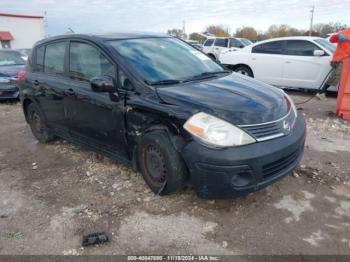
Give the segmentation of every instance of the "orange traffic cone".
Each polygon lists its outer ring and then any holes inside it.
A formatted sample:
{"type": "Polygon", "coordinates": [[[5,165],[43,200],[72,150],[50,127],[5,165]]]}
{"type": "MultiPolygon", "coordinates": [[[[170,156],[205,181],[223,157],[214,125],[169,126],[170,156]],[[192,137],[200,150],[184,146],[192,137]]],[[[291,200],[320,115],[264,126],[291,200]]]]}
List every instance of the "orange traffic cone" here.
{"type": "Polygon", "coordinates": [[[342,59],[342,64],[343,64],[341,76],[340,80],[336,107],[336,114],[343,118],[343,119],[350,120],[350,56],[349,56],[342,59]]]}

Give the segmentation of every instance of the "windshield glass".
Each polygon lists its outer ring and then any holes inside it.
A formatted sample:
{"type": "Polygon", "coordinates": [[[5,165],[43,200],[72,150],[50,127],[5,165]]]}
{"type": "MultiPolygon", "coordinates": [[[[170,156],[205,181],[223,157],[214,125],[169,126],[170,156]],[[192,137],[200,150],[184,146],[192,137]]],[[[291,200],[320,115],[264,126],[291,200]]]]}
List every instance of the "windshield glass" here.
{"type": "Polygon", "coordinates": [[[314,41],[330,52],[333,53],[335,52],[336,48],[337,47],[325,39],[315,39],[314,41]]]}
{"type": "Polygon", "coordinates": [[[246,46],[251,45],[249,44],[253,44],[252,43],[250,40],[242,38],[242,39],[239,40],[246,46]]]}
{"type": "Polygon", "coordinates": [[[16,51],[0,51],[0,66],[20,65],[24,65],[25,64],[25,60],[22,58],[20,53],[16,51]]]}
{"type": "Polygon", "coordinates": [[[224,69],[198,50],[176,38],[168,38],[151,38],[114,40],[110,42],[113,47],[125,60],[146,82],[151,83],[167,80],[184,80],[204,73],[219,72],[224,71],[224,69]]]}

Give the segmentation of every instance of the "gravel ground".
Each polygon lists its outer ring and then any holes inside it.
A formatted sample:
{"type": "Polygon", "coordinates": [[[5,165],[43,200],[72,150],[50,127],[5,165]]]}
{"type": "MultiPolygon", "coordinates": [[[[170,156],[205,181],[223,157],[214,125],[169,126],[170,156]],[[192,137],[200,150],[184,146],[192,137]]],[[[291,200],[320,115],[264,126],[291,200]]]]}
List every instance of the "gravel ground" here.
{"type": "MultiPolygon", "coordinates": [[[[93,152],[60,140],[46,145],[39,144],[32,135],[18,103],[0,103],[0,254],[187,254],[350,254],[350,123],[339,119],[331,113],[335,105],[334,97],[323,100],[314,99],[307,103],[299,105],[299,112],[305,115],[308,126],[308,131],[305,155],[299,168],[292,174],[281,181],[261,191],[242,198],[212,201],[198,199],[192,190],[188,189],[167,197],[156,196],[148,190],[141,176],[129,169],[93,152]],[[111,241],[103,245],[81,248],[81,235],[105,230],[111,241]]],[[[293,97],[297,103],[306,100],[310,96],[293,93],[293,97]]]]}

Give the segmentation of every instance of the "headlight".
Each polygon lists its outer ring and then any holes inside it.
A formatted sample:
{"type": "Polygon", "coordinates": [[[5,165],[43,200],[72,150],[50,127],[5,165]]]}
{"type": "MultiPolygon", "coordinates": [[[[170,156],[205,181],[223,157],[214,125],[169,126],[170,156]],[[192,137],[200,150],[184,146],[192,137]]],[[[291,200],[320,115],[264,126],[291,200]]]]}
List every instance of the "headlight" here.
{"type": "Polygon", "coordinates": [[[184,125],[184,129],[197,138],[203,143],[210,146],[219,147],[226,147],[243,145],[250,144],[256,142],[256,140],[239,128],[225,121],[218,118],[202,112],[201,112],[194,115],[188,119],[184,125]]]}

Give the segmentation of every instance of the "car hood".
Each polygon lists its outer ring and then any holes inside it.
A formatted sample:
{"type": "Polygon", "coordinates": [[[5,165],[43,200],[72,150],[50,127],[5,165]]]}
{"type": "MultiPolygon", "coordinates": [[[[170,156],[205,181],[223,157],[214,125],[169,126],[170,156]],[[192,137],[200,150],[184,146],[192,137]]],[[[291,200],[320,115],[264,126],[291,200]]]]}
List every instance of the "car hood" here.
{"type": "Polygon", "coordinates": [[[158,95],[164,103],[180,106],[183,110],[185,109],[193,114],[197,112],[205,112],[213,115],[237,125],[258,124],[276,120],[286,115],[288,110],[283,91],[248,77],[234,73],[224,77],[196,82],[191,82],[165,87],[161,87],[157,88],[158,95]]]}
{"type": "Polygon", "coordinates": [[[12,66],[0,66],[0,77],[17,77],[18,73],[25,68],[25,65],[14,65],[12,66]]]}

